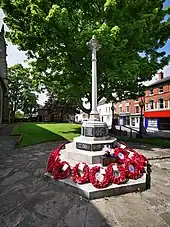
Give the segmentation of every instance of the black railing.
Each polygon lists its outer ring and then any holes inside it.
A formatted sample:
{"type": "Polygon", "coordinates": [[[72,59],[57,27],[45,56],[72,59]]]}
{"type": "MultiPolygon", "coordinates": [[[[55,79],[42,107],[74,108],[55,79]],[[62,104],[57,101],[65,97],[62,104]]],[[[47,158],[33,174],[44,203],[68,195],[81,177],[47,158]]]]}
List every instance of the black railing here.
{"type": "Polygon", "coordinates": [[[138,134],[139,134],[139,131],[130,127],[129,127],[125,125],[120,125],[119,128],[120,126],[119,131],[120,129],[120,135],[122,135],[122,130],[123,132],[122,127],[126,128],[130,130],[130,139],[132,137],[132,133],[133,131],[138,134]]]}

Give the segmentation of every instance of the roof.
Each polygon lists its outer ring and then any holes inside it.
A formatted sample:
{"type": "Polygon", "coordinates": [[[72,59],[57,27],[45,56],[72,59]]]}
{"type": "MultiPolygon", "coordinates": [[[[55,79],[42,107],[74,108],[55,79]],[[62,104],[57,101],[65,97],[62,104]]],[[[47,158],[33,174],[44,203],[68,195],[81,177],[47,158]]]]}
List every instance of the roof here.
{"type": "Polygon", "coordinates": [[[102,98],[98,103],[98,107],[100,105],[106,104],[107,99],[106,98],[102,98]]]}
{"type": "Polygon", "coordinates": [[[170,76],[169,76],[167,77],[166,77],[162,79],[152,83],[151,84],[146,86],[146,87],[150,87],[164,83],[168,82],[169,80],[170,82],[170,76]]]}

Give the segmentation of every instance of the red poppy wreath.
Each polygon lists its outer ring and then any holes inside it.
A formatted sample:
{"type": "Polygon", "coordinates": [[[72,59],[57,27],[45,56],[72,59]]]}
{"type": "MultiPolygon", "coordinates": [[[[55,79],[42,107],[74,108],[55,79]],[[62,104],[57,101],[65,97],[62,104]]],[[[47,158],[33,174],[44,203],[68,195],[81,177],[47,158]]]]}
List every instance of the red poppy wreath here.
{"type": "Polygon", "coordinates": [[[55,163],[60,161],[59,156],[60,158],[60,152],[58,148],[57,148],[52,152],[51,152],[49,157],[47,166],[46,171],[48,172],[52,172],[55,165],[55,163]]]}
{"type": "Polygon", "coordinates": [[[75,183],[82,184],[87,183],[89,180],[89,166],[87,164],[83,163],[78,163],[73,167],[72,172],[72,178],[75,183]],[[82,176],[81,173],[81,172],[83,172],[82,176]]]}
{"type": "Polygon", "coordinates": [[[110,174],[108,170],[108,167],[106,170],[100,166],[95,166],[90,170],[89,177],[90,181],[94,187],[99,188],[104,188],[108,186],[110,182],[110,174]]]}
{"type": "Polygon", "coordinates": [[[132,160],[139,166],[140,170],[144,171],[144,167],[146,166],[148,161],[146,157],[139,153],[138,153],[132,157],[132,160]]]}
{"type": "Polygon", "coordinates": [[[63,179],[67,178],[70,174],[71,168],[68,162],[64,161],[56,163],[53,169],[52,174],[53,178],[56,179],[63,179]]]}
{"type": "Polygon", "coordinates": [[[115,147],[114,153],[117,158],[119,164],[120,163],[125,163],[128,157],[128,153],[126,149],[123,149],[119,147],[117,147],[116,149],[115,147]]]}
{"type": "Polygon", "coordinates": [[[126,172],[125,167],[121,166],[123,165],[119,165],[116,163],[112,164],[111,163],[108,167],[108,170],[110,174],[111,172],[110,181],[111,179],[111,183],[116,184],[120,184],[126,181],[126,172]]]}
{"type": "Polygon", "coordinates": [[[66,144],[61,144],[59,147],[54,149],[50,154],[47,165],[46,171],[48,172],[52,172],[54,167],[56,163],[60,161],[60,151],[65,145],[66,144]]]}
{"type": "Polygon", "coordinates": [[[128,160],[125,164],[126,172],[127,177],[130,179],[135,179],[135,180],[141,177],[141,174],[140,167],[135,161],[131,159],[132,160],[128,160]]]}

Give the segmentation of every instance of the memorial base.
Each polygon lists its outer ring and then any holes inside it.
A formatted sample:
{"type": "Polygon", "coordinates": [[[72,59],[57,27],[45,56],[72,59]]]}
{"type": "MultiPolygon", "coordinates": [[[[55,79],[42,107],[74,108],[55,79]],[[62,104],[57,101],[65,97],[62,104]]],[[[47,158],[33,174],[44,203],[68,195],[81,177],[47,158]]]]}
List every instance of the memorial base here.
{"type": "MultiPolygon", "coordinates": [[[[52,182],[56,185],[63,186],[68,190],[81,196],[86,199],[90,200],[105,197],[115,196],[128,193],[137,192],[142,191],[147,189],[146,176],[146,172],[142,177],[136,180],[130,180],[124,184],[120,184],[120,185],[113,184],[107,187],[108,188],[99,189],[95,188],[91,183],[80,185],[72,181],[71,177],[68,178],[63,180],[57,180],[52,179],[52,182]]],[[[51,178],[51,176],[48,172],[44,175],[51,178]]]]}
{"type": "MultiPolygon", "coordinates": [[[[97,165],[101,166],[105,166],[116,161],[115,159],[104,156],[105,152],[103,150],[104,146],[115,148],[117,145],[117,138],[108,136],[108,129],[106,124],[97,120],[95,121],[91,119],[83,124],[81,130],[81,136],[74,138],[73,142],[66,144],[64,149],[60,151],[61,155],[60,156],[61,161],[67,161],[70,165],[72,167],[78,163],[81,162],[88,164],[90,168],[97,165]]],[[[85,184],[81,185],[74,183],[71,177],[63,180],[56,180],[52,179],[55,184],[64,186],[74,192],[89,200],[92,199],[102,198],[102,197],[119,195],[127,193],[134,192],[147,189],[147,180],[148,178],[146,172],[142,177],[136,180],[128,180],[126,183],[118,185],[114,184],[102,189],[97,189],[90,183],[85,184]]],[[[47,173],[45,175],[51,178],[51,174],[47,173]]]]}

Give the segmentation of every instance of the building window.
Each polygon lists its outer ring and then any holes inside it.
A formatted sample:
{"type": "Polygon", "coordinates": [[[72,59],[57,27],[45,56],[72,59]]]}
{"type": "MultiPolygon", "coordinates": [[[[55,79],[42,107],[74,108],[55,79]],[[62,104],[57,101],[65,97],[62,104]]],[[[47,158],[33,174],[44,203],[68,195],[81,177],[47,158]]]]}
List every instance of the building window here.
{"type": "Polygon", "coordinates": [[[168,100],[168,106],[170,110],[170,96],[168,100]]]}
{"type": "Polygon", "coordinates": [[[138,123],[138,117],[136,117],[136,123],[138,123]]]}
{"type": "Polygon", "coordinates": [[[135,118],[133,118],[135,117],[131,118],[131,122],[132,126],[135,126],[135,118]]]}
{"type": "Polygon", "coordinates": [[[135,113],[139,113],[139,106],[136,106],[135,109],[135,113]]]}
{"type": "Polygon", "coordinates": [[[122,112],[122,107],[120,107],[120,112],[122,112]]]}
{"type": "Polygon", "coordinates": [[[153,89],[150,90],[150,95],[153,95],[153,89]]]}
{"type": "Polygon", "coordinates": [[[129,112],[129,106],[126,106],[126,112],[129,112]]]}
{"type": "Polygon", "coordinates": [[[149,107],[150,111],[152,109],[154,109],[154,102],[155,101],[151,100],[149,102],[149,107]]]}
{"type": "Polygon", "coordinates": [[[159,102],[159,109],[163,109],[164,107],[164,101],[162,97],[161,100],[160,98],[158,104],[159,102]]]}
{"type": "Polygon", "coordinates": [[[157,128],[157,120],[155,119],[148,119],[148,127],[155,128],[157,128]]]}
{"type": "Polygon", "coordinates": [[[148,110],[148,103],[146,103],[145,106],[146,110],[148,110]]]}
{"type": "Polygon", "coordinates": [[[163,86],[162,86],[160,87],[159,88],[159,93],[163,93],[163,86]]]}

